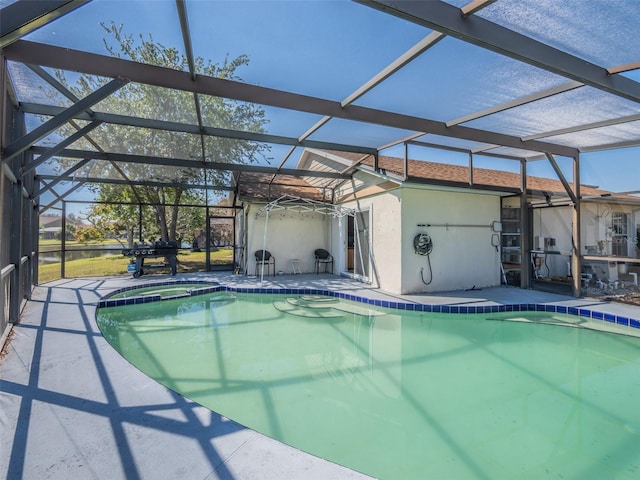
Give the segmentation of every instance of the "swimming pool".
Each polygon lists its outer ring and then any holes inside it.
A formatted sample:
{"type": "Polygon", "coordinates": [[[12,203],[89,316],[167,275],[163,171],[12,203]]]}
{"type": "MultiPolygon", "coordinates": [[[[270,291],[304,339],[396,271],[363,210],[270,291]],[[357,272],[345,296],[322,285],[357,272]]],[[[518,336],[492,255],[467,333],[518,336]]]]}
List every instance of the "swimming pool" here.
{"type": "Polygon", "coordinates": [[[97,320],[105,338],[127,359],[158,382],[242,424],[318,456],[383,479],[463,478],[637,478],[640,468],[640,339],[574,327],[587,321],[583,318],[564,314],[529,311],[462,314],[403,311],[310,294],[252,294],[221,291],[193,297],[98,309],[97,320]]]}

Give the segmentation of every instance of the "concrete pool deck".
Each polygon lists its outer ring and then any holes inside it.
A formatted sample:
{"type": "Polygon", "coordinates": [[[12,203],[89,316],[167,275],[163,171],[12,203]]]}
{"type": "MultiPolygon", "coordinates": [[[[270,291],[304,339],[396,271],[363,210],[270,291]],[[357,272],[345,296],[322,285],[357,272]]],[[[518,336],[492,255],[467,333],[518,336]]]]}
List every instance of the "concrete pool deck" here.
{"type": "MultiPolygon", "coordinates": [[[[364,479],[369,477],[305,453],[250,430],[175,393],[152,380],[121,357],[102,337],[95,322],[95,309],[101,297],[119,288],[171,280],[209,280],[236,287],[260,287],[260,279],[220,273],[170,276],[156,275],[135,279],[127,277],[64,279],[36,287],[6,348],[7,353],[0,361],[0,477],[12,479],[48,478],[53,479],[148,479],[152,478],[225,479],[364,479]]],[[[495,305],[518,303],[539,303],[578,307],[640,320],[640,308],[510,287],[501,287],[433,295],[391,295],[343,277],[322,275],[288,275],[264,278],[264,288],[304,288],[337,290],[369,298],[434,304],[495,305]]],[[[610,325],[611,331],[640,333],[640,329],[610,325]]]]}

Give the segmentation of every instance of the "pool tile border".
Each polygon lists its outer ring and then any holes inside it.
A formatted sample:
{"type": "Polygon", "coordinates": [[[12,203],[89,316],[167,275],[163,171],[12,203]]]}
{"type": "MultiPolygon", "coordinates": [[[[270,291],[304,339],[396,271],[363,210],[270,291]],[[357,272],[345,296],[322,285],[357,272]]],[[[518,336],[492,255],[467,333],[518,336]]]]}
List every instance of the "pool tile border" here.
{"type": "Polygon", "coordinates": [[[324,289],[301,288],[234,287],[222,285],[216,282],[206,281],[173,280],[169,281],[124,287],[111,292],[103,297],[98,303],[99,308],[146,303],[181,298],[225,291],[237,293],[252,293],[325,295],[381,307],[393,309],[432,313],[473,314],[507,312],[542,312],[566,314],[574,315],[612,323],[633,328],[640,328],[640,319],[606,313],[593,310],[562,305],[524,303],[520,304],[490,305],[441,305],[391,301],[369,298],[351,294],[324,289]],[[184,294],[162,297],[158,295],[151,295],[140,297],[131,297],[123,299],[111,299],[110,297],[122,292],[154,286],[173,285],[178,284],[203,284],[202,288],[194,289],[184,294]]]}
{"type": "Polygon", "coordinates": [[[130,286],[120,288],[111,292],[100,299],[98,303],[98,308],[103,308],[117,306],[145,303],[181,298],[215,292],[220,290],[221,286],[216,282],[197,280],[193,281],[189,280],[171,280],[173,281],[156,282],[130,286]],[[160,286],[181,285],[179,284],[204,285],[203,287],[192,290],[188,293],[164,297],[157,295],[147,295],[139,297],[132,297],[120,299],[116,299],[110,298],[116,295],[125,292],[144,288],[160,286]]]}

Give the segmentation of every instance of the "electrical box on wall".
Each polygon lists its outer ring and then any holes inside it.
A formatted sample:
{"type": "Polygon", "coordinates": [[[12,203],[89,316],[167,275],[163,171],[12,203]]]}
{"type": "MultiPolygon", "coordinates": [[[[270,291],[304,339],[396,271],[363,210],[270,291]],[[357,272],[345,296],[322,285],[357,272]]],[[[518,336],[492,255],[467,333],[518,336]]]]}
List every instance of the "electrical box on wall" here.
{"type": "Polygon", "coordinates": [[[556,239],[551,237],[534,236],[534,250],[548,250],[551,248],[556,246],[556,239]]]}

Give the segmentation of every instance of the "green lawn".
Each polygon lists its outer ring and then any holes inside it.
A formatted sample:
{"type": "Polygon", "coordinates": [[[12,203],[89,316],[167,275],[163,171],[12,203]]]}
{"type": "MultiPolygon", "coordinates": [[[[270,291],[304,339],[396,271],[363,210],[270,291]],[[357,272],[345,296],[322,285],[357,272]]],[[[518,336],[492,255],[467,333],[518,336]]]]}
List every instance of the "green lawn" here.
{"type": "MultiPolygon", "coordinates": [[[[88,277],[122,275],[132,275],[126,271],[130,258],[119,254],[114,255],[75,260],[65,262],[65,277],[69,278],[78,277],[88,277]]],[[[180,252],[177,257],[178,263],[177,273],[201,272],[205,270],[206,252],[180,252]]],[[[43,283],[60,278],[60,263],[39,265],[38,283],[43,283]]],[[[231,259],[231,249],[211,252],[211,263],[228,263],[231,259]]],[[[144,274],[160,273],[165,274],[170,271],[166,269],[150,270],[144,274]]],[[[161,259],[150,259],[150,263],[155,263],[161,259]]]]}
{"type": "MultiPolygon", "coordinates": [[[[111,246],[114,245],[122,246],[122,245],[126,246],[126,242],[122,243],[115,239],[108,239],[101,241],[90,241],[81,243],[75,240],[66,240],[65,244],[68,246],[85,246],[88,248],[98,246],[107,245],[111,246]]],[[[61,240],[57,239],[39,239],[38,243],[41,246],[61,246],[61,240]]]]}

